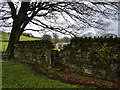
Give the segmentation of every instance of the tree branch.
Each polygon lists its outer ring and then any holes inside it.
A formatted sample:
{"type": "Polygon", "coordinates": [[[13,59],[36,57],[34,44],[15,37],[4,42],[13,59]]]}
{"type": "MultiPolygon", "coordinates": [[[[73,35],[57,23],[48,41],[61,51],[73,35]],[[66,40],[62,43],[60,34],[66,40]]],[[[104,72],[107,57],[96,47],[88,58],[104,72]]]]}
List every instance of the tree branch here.
{"type": "Polygon", "coordinates": [[[7,0],[8,4],[11,9],[12,18],[15,20],[16,16],[16,10],[12,1],[11,0],[7,0]]]}

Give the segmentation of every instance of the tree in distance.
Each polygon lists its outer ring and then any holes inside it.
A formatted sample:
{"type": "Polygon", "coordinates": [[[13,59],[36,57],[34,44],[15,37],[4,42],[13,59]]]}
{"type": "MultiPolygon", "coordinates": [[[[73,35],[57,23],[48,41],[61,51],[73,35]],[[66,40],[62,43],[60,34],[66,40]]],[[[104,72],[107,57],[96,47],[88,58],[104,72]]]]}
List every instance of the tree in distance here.
{"type": "Polygon", "coordinates": [[[47,40],[51,41],[52,39],[53,38],[49,35],[46,34],[42,36],[42,40],[47,40]]]}
{"type": "Polygon", "coordinates": [[[62,40],[66,42],[70,42],[71,39],[67,37],[63,37],[62,40]]]}

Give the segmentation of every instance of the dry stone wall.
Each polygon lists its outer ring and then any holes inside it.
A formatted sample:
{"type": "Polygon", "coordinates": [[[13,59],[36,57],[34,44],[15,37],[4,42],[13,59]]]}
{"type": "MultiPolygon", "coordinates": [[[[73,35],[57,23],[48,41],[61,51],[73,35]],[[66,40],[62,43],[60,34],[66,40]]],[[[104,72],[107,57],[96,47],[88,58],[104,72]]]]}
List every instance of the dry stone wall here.
{"type": "Polygon", "coordinates": [[[63,51],[62,50],[59,56],[60,58],[60,62],[63,67],[68,68],[78,73],[86,73],[94,75],[100,77],[110,78],[117,79],[119,78],[120,79],[120,46],[120,38],[114,38],[110,37],[112,38],[76,38],[72,39],[70,45],[66,46],[63,51]]]}
{"type": "Polygon", "coordinates": [[[43,40],[39,40],[37,41],[22,41],[18,42],[15,46],[14,57],[23,62],[30,63],[39,63],[44,64],[48,66],[51,66],[51,57],[53,45],[52,44],[50,41],[44,41],[46,40],[41,41],[43,40]]]}

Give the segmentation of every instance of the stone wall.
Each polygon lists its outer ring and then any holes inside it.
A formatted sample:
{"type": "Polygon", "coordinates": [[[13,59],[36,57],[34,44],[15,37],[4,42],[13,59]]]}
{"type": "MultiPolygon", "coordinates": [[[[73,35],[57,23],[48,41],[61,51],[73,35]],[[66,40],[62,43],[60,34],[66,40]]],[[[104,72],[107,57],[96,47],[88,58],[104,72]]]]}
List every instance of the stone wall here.
{"type": "Polygon", "coordinates": [[[107,78],[118,79],[120,80],[120,42],[120,38],[114,38],[110,37],[112,38],[75,38],[71,40],[70,44],[64,47],[64,49],[59,52],[51,49],[55,48],[54,47],[53,44],[49,41],[40,40],[38,41],[21,41],[15,45],[15,49],[14,54],[17,59],[23,62],[30,63],[36,65],[36,63],[39,67],[39,64],[45,65],[47,67],[62,65],[62,68],[67,68],[75,72],[76,73],[86,73],[91,74],[95,76],[107,78]]]}
{"type": "Polygon", "coordinates": [[[43,40],[39,40],[37,41],[22,41],[18,42],[15,46],[14,57],[23,62],[30,63],[39,63],[49,66],[51,66],[51,60],[52,52],[52,48],[54,47],[50,41],[44,41],[46,40],[41,41],[43,40]]]}
{"type": "Polygon", "coordinates": [[[60,62],[63,67],[68,68],[71,70],[76,72],[77,73],[86,73],[94,75],[100,77],[111,78],[118,79],[120,75],[120,38],[114,38],[110,37],[112,38],[76,38],[72,39],[70,45],[66,46],[63,51],[61,51],[59,56],[60,58],[60,62]]]}

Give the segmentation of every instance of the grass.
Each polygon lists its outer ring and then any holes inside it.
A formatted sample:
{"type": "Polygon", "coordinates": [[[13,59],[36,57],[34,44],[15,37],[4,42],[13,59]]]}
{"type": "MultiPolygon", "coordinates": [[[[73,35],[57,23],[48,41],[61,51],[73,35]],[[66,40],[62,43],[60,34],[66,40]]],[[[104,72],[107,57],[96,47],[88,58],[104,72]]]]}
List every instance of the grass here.
{"type": "Polygon", "coordinates": [[[20,39],[20,41],[24,41],[35,40],[42,40],[40,38],[36,38],[24,36],[21,36],[20,39]]]}
{"type": "Polygon", "coordinates": [[[0,32],[0,41],[4,41],[7,40],[5,41],[9,40],[10,34],[2,32],[0,32]]]}
{"type": "Polygon", "coordinates": [[[0,51],[2,52],[6,50],[8,45],[8,42],[0,42],[0,51]]]}
{"type": "Polygon", "coordinates": [[[55,80],[49,79],[44,76],[41,75],[41,76],[37,74],[33,71],[32,71],[31,67],[25,64],[15,61],[6,61],[2,63],[2,70],[3,68],[2,74],[3,78],[2,76],[2,88],[78,88],[78,86],[70,84],[65,83],[55,80]]]}

